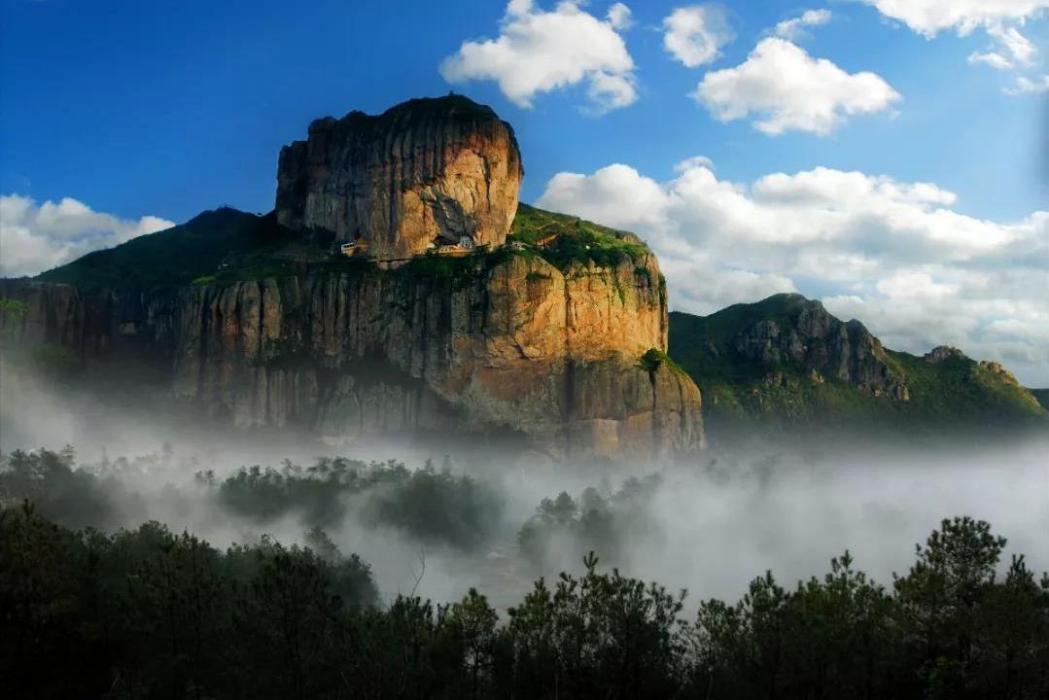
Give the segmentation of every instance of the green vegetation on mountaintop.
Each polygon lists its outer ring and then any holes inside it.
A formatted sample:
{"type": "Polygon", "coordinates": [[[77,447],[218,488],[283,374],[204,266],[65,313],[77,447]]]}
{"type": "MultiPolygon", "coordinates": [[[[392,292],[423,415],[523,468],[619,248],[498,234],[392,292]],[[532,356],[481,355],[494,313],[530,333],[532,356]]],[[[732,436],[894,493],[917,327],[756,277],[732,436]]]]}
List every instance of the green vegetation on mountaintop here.
{"type": "Polygon", "coordinates": [[[601,266],[613,266],[625,259],[641,261],[649,252],[643,242],[633,234],[613,229],[567,215],[550,212],[520,203],[511,230],[509,240],[534,246],[554,235],[553,240],[538,249],[538,254],[552,264],[563,270],[572,264],[591,260],[601,266]]]}
{"type": "Polygon", "coordinates": [[[995,371],[990,364],[978,362],[964,356],[951,357],[934,363],[908,353],[889,350],[888,354],[899,366],[911,391],[910,411],[953,418],[990,414],[1006,419],[1037,415],[1049,415],[1031,392],[1020,386],[1010,374],[995,371]]]}
{"type": "Polygon", "coordinates": [[[322,128],[326,126],[340,125],[357,130],[371,130],[382,132],[396,129],[398,133],[407,133],[433,122],[471,124],[499,119],[494,110],[489,106],[478,103],[462,95],[451,94],[446,96],[434,98],[415,98],[394,106],[377,115],[371,115],[355,109],[339,119],[330,116],[314,120],[310,129],[322,128]]]}
{"type": "Polygon", "coordinates": [[[650,348],[639,359],[638,366],[648,372],[657,372],[661,366],[665,366],[672,372],[684,375],[685,371],[664,352],[657,348],[650,348]]]}
{"type": "MultiPolygon", "coordinates": [[[[625,260],[641,263],[649,253],[647,248],[635,235],[595,224],[575,217],[546,211],[521,203],[519,207],[507,243],[520,242],[528,246],[519,250],[506,247],[461,257],[430,255],[418,256],[402,267],[395,270],[395,274],[418,276],[433,280],[448,280],[458,287],[484,277],[491,268],[513,256],[542,259],[565,272],[572,265],[592,261],[600,267],[616,266],[625,260]]],[[[648,275],[648,268],[637,266],[634,274],[648,275]]],[[[533,279],[544,278],[543,273],[533,273],[533,279]]]]}
{"type": "MultiPolygon", "coordinates": [[[[732,346],[737,332],[763,320],[773,321],[781,326],[789,326],[793,320],[810,302],[800,295],[779,294],[753,304],[742,303],[733,305],[705,317],[679,312],[670,313],[670,342],[671,354],[694,378],[702,376],[709,385],[721,382],[734,384],[760,380],[768,373],[758,363],[740,363],[733,356],[732,346]]],[[[782,366],[781,371],[800,376],[807,374],[806,368],[799,366],[782,366]]]]}
{"type": "MultiPolygon", "coordinates": [[[[356,274],[381,273],[374,264],[366,259],[332,255],[329,250],[330,238],[311,232],[294,232],[278,225],[273,214],[259,216],[225,208],[202,213],[185,224],[137,238],[110,249],[96,251],[38,276],[38,281],[70,284],[87,291],[168,286],[224,284],[311,273],[356,274]]],[[[551,213],[521,204],[509,239],[531,244],[550,236],[557,236],[545,246],[516,251],[506,248],[459,258],[432,255],[420,256],[392,273],[448,281],[459,287],[485,274],[490,267],[512,255],[541,257],[563,270],[574,263],[592,260],[601,266],[615,265],[626,259],[640,262],[649,251],[635,236],[561,214],[551,213]]]]}
{"type": "Polygon", "coordinates": [[[262,217],[227,208],[202,213],[186,223],[166,230],[136,238],[113,248],[92,252],[68,264],[43,273],[35,279],[45,282],[66,283],[87,290],[138,288],[187,285],[202,277],[220,275],[220,265],[250,257],[261,262],[266,260],[274,267],[268,256],[291,240],[291,233],[278,226],[272,214],[262,217]]]}
{"type": "Polygon", "coordinates": [[[670,314],[669,352],[699,386],[703,394],[704,412],[716,424],[719,419],[746,424],[771,418],[788,422],[826,415],[868,416],[876,413],[878,399],[836,378],[824,378],[820,381],[813,381],[811,369],[801,364],[782,363],[771,369],[757,362],[743,361],[734,353],[733,346],[737,333],[763,320],[771,321],[787,328],[809,302],[803,296],[783,294],[752,304],[737,304],[705,317],[676,312],[670,314]]]}

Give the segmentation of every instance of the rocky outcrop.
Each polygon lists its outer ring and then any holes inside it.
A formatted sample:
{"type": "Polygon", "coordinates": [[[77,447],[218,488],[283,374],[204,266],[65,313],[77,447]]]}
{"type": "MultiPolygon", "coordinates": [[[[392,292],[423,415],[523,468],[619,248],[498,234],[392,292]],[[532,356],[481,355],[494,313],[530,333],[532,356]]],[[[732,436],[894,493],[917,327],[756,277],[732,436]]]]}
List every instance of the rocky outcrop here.
{"type": "Polygon", "coordinates": [[[802,369],[814,377],[833,377],[877,396],[885,395],[904,401],[910,397],[907,387],[896,375],[879,340],[869,332],[863,324],[855,320],[844,322],[829,314],[819,301],[810,301],[799,295],[781,295],[784,313],[777,319],[762,318],[740,326],[733,339],[733,350],[741,359],[773,368],[788,366],[802,369]]]}
{"type": "Polygon", "coordinates": [[[962,351],[957,348],[949,346],[937,346],[923,356],[923,359],[930,364],[939,364],[951,360],[962,360],[967,358],[962,351]]]}
{"type": "Polygon", "coordinates": [[[620,461],[689,452],[704,444],[699,392],[694,383],[668,362],[654,368],[639,361],[648,350],[666,348],[667,310],[655,257],[604,268],[581,262],[563,271],[534,255],[505,255],[458,260],[456,275],[432,275],[411,265],[392,272],[365,266],[353,273],[308,272],[302,275],[222,284],[200,284],[168,292],[82,294],[71,286],[7,281],[1,290],[5,298],[24,300],[29,313],[19,319],[0,317],[0,326],[27,344],[61,344],[75,348],[91,367],[114,369],[114,353],[133,354],[166,376],[162,392],[192,404],[218,424],[238,427],[304,429],[338,442],[378,435],[514,436],[556,458],[604,456],[620,461]]]}
{"type": "Polygon", "coordinates": [[[73,349],[78,357],[123,367],[129,362],[137,365],[154,367],[169,362],[178,341],[177,321],[181,296],[180,290],[165,287],[150,289],[101,290],[86,294],[69,284],[55,284],[22,279],[0,279],[0,325],[0,346],[9,354],[51,346],[73,349]]]}
{"type": "Polygon", "coordinates": [[[434,243],[457,243],[463,235],[471,237],[478,245],[503,245],[518,204],[518,191],[523,173],[520,154],[512,128],[489,108],[455,95],[443,98],[411,100],[374,117],[355,111],[340,119],[326,118],[312,122],[307,139],[282,148],[279,160],[276,208],[280,223],[292,229],[329,231],[339,241],[366,240],[369,256],[381,259],[405,258],[423,252],[434,243]]]}

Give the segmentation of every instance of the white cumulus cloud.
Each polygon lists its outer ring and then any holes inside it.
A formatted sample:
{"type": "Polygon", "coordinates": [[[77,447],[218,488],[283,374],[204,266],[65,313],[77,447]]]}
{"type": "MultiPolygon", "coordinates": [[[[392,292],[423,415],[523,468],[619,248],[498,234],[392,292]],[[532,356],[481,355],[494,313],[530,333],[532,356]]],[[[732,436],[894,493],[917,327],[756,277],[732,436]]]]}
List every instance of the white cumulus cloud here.
{"type": "Polygon", "coordinates": [[[505,96],[519,106],[530,108],[537,94],[586,83],[588,96],[597,110],[604,111],[624,107],[634,102],[637,96],[634,62],[620,33],[631,24],[630,8],[621,3],[612,4],[603,20],[584,11],[579,0],[563,0],[551,11],[544,11],[531,0],[510,0],[497,38],[464,42],[456,53],[446,58],[440,66],[441,75],[452,84],[476,80],[495,80],[505,96]]]}
{"type": "Polygon", "coordinates": [[[967,36],[977,29],[983,29],[996,45],[993,49],[973,52],[967,57],[970,65],[986,65],[1001,71],[1033,65],[1037,50],[1034,44],[1017,29],[1030,19],[1043,15],[1049,7],[1049,0],[862,0],[867,4],[873,6],[886,17],[902,22],[912,30],[930,39],[943,31],[953,30],[960,36],[967,36]]]}
{"type": "Polygon", "coordinates": [[[719,55],[720,49],[734,39],[734,35],[729,26],[723,10],[717,5],[694,5],[676,9],[663,20],[665,50],[687,67],[695,67],[713,62],[719,55]]]}
{"type": "Polygon", "coordinates": [[[953,29],[963,36],[980,27],[990,27],[1009,22],[1022,22],[1049,8],[1049,0],[862,0],[867,4],[873,6],[886,17],[902,22],[914,31],[931,38],[942,31],[953,29]]]}
{"type": "Polygon", "coordinates": [[[80,201],[67,197],[57,202],[46,201],[41,204],[30,198],[16,194],[0,195],[0,276],[9,277],[35,274],[70,261],[91,251],[114,246],[141,235],[151,233],[172,227],[174,223],[155,216],[144,216],[138,219],[125,219],[109,214],[95,211],[80,201]]]}
{"type": "Polygon", "coordinates": [[[830,11],[823,9],[819,10],[807,10],[797,17],[777,23],[773,31],[775,35],[790,41],[797,41],[803,36],[805,27],[818,26],[828,23],[833,15],[830,11]]]}
{"type": "Polygon", "coordinates": [[[827,59],[815,59],[797,45],[776,36],[760,41],[745,62],[736,67],[707,73],[692,96],[722,121],[731,121],[756,115],[755,127],[766,134],[775,135],[794,130],[823,135],[830,133],[849,116],[887,110],[900,96],[884,79],[872,72],[848,73],[827,59]]]}
{"type": "Polygon", "coordinates": [[[622,3],[616,3],[609,8],[607,15],[607,19],[611,26],[616,29],[629,29],[633,24],[632,13],[628,6],[622,3]]]}
{"type": "Polygon", "coordinates": [[[890,177],[822,168],[794,173],[772,173],[747,184],[718,179],[706,158],[684,160],[671,181],[657,181],[624,164],[612,164],[591,174],[559,173],[548,182],[538,205],[640,233],[659,254],[675,308],[705,314],[733,303],[757,300],[775,292],[818,293],[833,313],[862,320],[891,347],[918,353],[947,342],[978,358],[1001,360],[1029,384],[1049,386],[1049,235],[1049,212],[1036,212],[1016,222],[990,221],[956,212],[957,195],[932,183],[900,181],[890,177]]]}

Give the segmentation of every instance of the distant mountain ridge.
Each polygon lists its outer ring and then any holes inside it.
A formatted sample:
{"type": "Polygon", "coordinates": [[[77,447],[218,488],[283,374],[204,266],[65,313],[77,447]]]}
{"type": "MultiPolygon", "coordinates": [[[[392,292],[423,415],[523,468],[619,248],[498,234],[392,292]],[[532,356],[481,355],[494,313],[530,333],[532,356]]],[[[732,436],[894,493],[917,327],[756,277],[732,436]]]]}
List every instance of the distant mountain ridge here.
{"type": "Polygon", "coordinates": [[[875,429],[880,427],[907,431],[942,430],[965,425],[1004,426],[1044,422],[1049,414],[1036,397],[997,362],[976,362],[955,348],[939,347],[921,357],[888,349],[857,320],[842,321],[826,311],[821,303],[796,294],[779,294],[755,303],[737,304],[705,317],[677,312],[670,313],[669,355],[699,384],[704,398],[704,413],[711,436],[752,428],[783,430],[807,427],[875,429]]]}

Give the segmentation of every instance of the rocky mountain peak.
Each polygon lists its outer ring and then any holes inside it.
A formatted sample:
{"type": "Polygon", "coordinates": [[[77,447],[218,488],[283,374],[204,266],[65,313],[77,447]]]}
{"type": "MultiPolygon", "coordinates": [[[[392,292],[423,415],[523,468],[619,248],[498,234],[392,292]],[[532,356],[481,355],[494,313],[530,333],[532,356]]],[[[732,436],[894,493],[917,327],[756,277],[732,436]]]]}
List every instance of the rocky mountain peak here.
{"type": "Polygon", "coordinates": [[[908,389],[894,371],[879,340],[858,320],[843,322],[828,312],[821,303],[798,294],[777,294],[753,304],[737,304],[699,321],[692,334],[703,339],[703,352],[735,366],[748,366],[772,377],[785,369],[808,376],[834,378],[877,396],[885,395],[901,400],[908,400],[908,389]]]}
{"type": "Polygon", "coordinates": [[[957,348],[950,346],[939,346],[922,356],[925,361],[931,364],[937,364],[954,359],[967,359],[962,351],[957,348]]]}
{"type": "Polygon", "coordinates": [[[1010,430],[1045,429],[1046,398],[1024,388],[998,362],[971,360],[956,348],[941,345],[922,357],[888,349],[858,320],[843,321],[830,314],[819,302],[794,294],[779,294],[751,304],[737,304],[705,317],[676,312],[670,314],[669,353],[697,383],[704,395],[704,420],[720,445],[760,440],[771,433],[786,441],[809,440],[814,433],[848,441],[912,435],[970,435],[989,428],[1010,430]]]}
{"type": "Polygon", "coordinates": [[[512,128],[491,109],[456,94],[440,98],[412,99],[373,117],[355,110],[339,120],[331,117],[315,120],[309,127],[307,139],[284,146],[279,157],[276,207],[279,223],[292,229],[328,232],[339,242],[360,241],[370,257],[387,260],[412,257],[431,248],[468,237],[476,246],[504,244],[518,205],[518,193],[523,173],[521,157],[512,128]]]}

